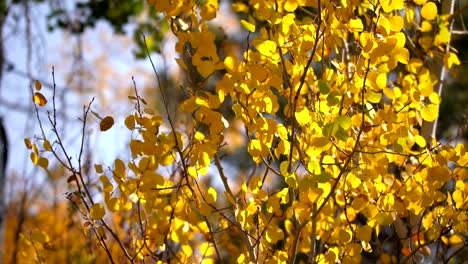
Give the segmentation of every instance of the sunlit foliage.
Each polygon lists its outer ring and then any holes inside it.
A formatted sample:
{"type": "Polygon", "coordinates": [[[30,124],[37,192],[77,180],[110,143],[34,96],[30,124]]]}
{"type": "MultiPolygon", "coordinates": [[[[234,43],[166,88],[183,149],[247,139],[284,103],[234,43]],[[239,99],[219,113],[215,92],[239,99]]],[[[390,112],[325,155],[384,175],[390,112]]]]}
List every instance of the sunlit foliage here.
{"type": "MultiPolygon", "coordinates": [[[[128,150],[132,157],[127,160],[117,158],[113,164],[98,164],[85,176],[81,159],[71,159],[62,145],[55,120],[55,107],[48,115],[55,137],[25,141],[33,163],[47,170],[51,152],[70,173],[69,199],[82,217],[83,232],[93,234],[94,241],[100,244],[93,253],[112,262],[213,263],[219,260],[231,263],[359,263],[365,259],[390,263],[420,260],[424,257],[447,260],[456,258],[460,248],[467,246],[468,214],[468,155],[463,144],[445,145],[421,133],[421,126],[437,119],[441,98],[436,89],[440,76],[428,65],[431,60],[439,61],[448,70],[460,63],[454,50],[446,48],[450,41],[449,25],[453,17],[442,13],[437,3],[423,0],[414,1],[298,0],[234,1],[231,8],[237,13],[245,34],[245,49],[239,54],[222,52],[210,23],[217,15],[219,4],[217,0],[149,1],[152,11],[166,18],[177,41],[175,49],[179,56],[176,60],[187,76],[184,88],[188,96],[179,107],[188,122],[177,121],[167,107],[169,99],[162,94],[163,113],[157,115],[136,92],[129,99],[136,109],[122,121],[132,134],[128,150]],[[233,143],[226,139],[226,130],[239,128],[245,138],[244,148],[252,160],[249,177],[241,177],[239,171],[223,162],[222,156],[233,143]],[[217,176],[210,186],[205,180],[211,175],[217,176]],[[214,82],[214,89],[207,88],[214,82]]],[[[41,245],[47,251],[47,242],[62,247],[39,230],[23,240],[28,245],[41,245]]],[[[40,91],[40,84],[36,83],[33,102],[42,108],[50,105],[40,91]]],[[[99,124],[102,131],[111,129],[115,119],[107,115],[99,124]]],[[[83,128],[90,109],[89,105],[83,108],[83,128]]],[[[156,71],[159,89],[165,90],[156,71]]],[[[37,253],[26,257],[38,259],[37,253]]]]}

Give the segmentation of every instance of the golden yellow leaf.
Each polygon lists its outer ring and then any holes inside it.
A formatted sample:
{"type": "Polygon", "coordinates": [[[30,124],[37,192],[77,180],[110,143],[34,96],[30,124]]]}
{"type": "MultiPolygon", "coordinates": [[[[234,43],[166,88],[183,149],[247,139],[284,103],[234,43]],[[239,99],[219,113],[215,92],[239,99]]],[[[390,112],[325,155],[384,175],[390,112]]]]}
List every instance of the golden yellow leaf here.
{"type": "Polygon", "coordinates": [[[38,159],[37,164],[39,166],[47,170],[49,162],[47,158],[42,157],[38,159]]]}
{"type": "Polygon", "coordinates": [[[217,197],[217,193],[215,189],[211,187],[207,190],[205,197],[205,199],[207,203],[212,204],[216,203],[217,197]]]}
{"type": "Polygon", "coordinates": [[[293,12],[297,9],[298,5],[298,4],[297,0],[286,0],[286,2],[284,4],[284,10],[288,12],[293,12]]]}
{"type": "Polygon", "coordinates": [[[91,207],[90,212],[90,218],[93,220],[99,220],[103,218],[105,214],[105,210],[102,204],[98,203],[96,203],[91,207]]]}
{"type": "Polygon", "coordinates": [[[40,91],[42,87],[41,83],[37,80],[35,80],[35,87],[36,91],[40,91]]]}
{"type": "Polygon", "coordinates": [[[415,143],[419,146],[423,148],[426,146],[426,140],[424,139],[425,138],[419,135],[416,135],[415,138],[415,143]]]}
{"type": "Polygon", "coordinates": [[[51,151],[52,149],[50,142],[48,140],[44,140],[43,145],[44,149],[47,151],[51,151]]]}
{"type": "Polygon", "coordinates": [[[250,23],[245,20],[241,20],[241,25],[247,30],[251,32],[255,32],[256,28],[255,30],[255,25],[250,23]]]}
{"type": "Polygon", "coordinates": [[[42,106],[46,105],[47,101],[45,97],[40,93],[39,92],[35,92],[33,97],[33,101],[40,106],[42,106]]]}
{"type": "Polygon", "coordinates": [[[36,164],[37,166],[38,158],[38,157],[36,153],[32,152],[30,155],[31,160],[35,166],[36,164]]]}
{"type": "Polygon", "coordinates": [[[422,7],[421,11],[421,15],[424,19],[428,20],[432,20],[436,18],[437,16],[437,8],[436,4],[432,2],[428,2],[422,7]]]}
{"type": "Polygon", "coordinates": [[[432,122],[437,118],[439,109],[437,105],[432,104],[428,104],[421,109],[421,116],[425,121],[432,122]]]}
{"type": "Polygon", "coordinates": [[[295,115],[297,121],[300,126],[303,126],[307,124],[311,121],[312,118],[309,111],[305,106],[301,111],[296,112],[295,115]]]}
{"type": "Polygon", "coordinates": [[[100,130],[102,131],[106,131],[112,127],[114,123],[114,119],[110,116],[106,116],[105,118],[101,120],[100,125],[100,130]]]}
{"type": "Polygon", "coordinates": [[[32,145],[29,139],[28,138],[24,138],[24,142],[27,148],[30,149],[32,148],[32,145]]]}
{"type": "Polygon", "coordinates": [[[455,53],[451,52],[445,54],[444,59],[444,65],[449,69],[451,69],[453,65],[460,65],[460,61],[458,57],[455,53]]]}
{"type": "Polygon", "coordinates": [[[391,31],[395,32],[399,32],[403,29],[404,25],[404,21],[403,17],[399,16],[400,15],[396,15],[391,17],[389,23],[390,21],[390,27],[391,31]]]}
{"type": "Polygon", "coordinates": [[[362,22],[360,18],[355,18],[357,19],[351,19],[349,22],[349,27],[352,32],[359,32],[363,31],[364,27],[362,22]]]}

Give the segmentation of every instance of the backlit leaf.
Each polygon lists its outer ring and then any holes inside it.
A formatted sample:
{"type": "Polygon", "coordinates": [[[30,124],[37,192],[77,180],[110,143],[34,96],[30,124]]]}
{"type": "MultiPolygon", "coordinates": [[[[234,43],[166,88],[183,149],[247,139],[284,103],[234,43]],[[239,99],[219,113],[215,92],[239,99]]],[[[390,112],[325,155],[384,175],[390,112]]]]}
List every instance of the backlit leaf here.
{"type": "Polygon", "coordinates": [[[35,92],[33,97],[33,101],[40,106],[42,106],[46,105],[47,101],[45,97],[40,93],[39,92],[35,92]]]}
{"type": "Polygon", "coordinates": [[[245,20],[241,20],[241,24],[243,28],[244,27],[247,30],[253,33],[254,32],[256,31],[255,26],[255,25],[250,23],[245,20]]]}
{"type": "Polygon", "coordinates": [[[309,123],[310,122],[312,118],[308,109],[306,108],[304,108],[300,111],[295,113],[295,116],[297,121],[300,126],[303,126],[309,123]]]}
{"type": "Polygon", "coordinates": [[[360,18],[355,18],[357,19],[351,19],[349,22],[349,26],[352,32],[359,32],[363,31],[364,27],[362,22],[360,18]]]}
{"type": "Polygon", "coordinates": [[[421,114],[422,118],[426,121],[432,122],[437,118],[439,109],[437,105],[432,104],[428,104],[421,109],[421,114]]]}
{"type": "Polygon", "coordinates": [[[205,194],[205,198],[207,202],[207,203],[212,204],[216,203],[217,197],[217,193],[215,189],[211,187],[207,190],[206,196],[205,194]]]}
{"type": "Polygon", "coordinates": [[[436,18],[437,14],[437,8],[436,4],[432,2],[428,2],[422,7],[421,11],[421,15],[424,19],[428,20],[432,20],[436,18]]]}
{"type": "Polygon", "coordinates": [[[90,218],[93,220],[99,220],[103,218],[105,214],[105,210],[102,204],[98,203],[96,203],[91,207],[90,212],[90,218]]]}

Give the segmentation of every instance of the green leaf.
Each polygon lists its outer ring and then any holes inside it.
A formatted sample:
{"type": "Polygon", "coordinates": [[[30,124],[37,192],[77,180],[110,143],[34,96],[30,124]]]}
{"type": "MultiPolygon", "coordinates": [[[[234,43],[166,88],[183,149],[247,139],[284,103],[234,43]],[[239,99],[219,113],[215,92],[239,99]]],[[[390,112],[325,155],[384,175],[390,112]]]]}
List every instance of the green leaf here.
{"type": "Polygon", "coordinates": [[[349,129],[351,126],[351,118],[347,116],[339,116],[335,121],[339,126],[345,130],[349,129]]]}
{"type": "Polygon", "coordinates": [[[321,79],[321,80],[318,81],[318,85],[320,93],[324,95],[329,94],[330,92],[330,88],[327,82],[321,79]]]}

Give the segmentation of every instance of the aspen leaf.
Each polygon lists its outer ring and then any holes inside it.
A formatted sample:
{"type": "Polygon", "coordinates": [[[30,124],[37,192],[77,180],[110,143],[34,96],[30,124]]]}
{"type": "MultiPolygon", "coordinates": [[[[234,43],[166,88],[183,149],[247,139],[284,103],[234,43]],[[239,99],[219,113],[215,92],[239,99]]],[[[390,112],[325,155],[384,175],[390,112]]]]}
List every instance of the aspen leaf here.
{"type": "Polygon", "coordinates": [[[349,129],[351,126],[351,118],[348,116],[339,116],[335,121],[339,126],[345,130],[349,129]]]}
{"type": "Polygon", "coordinates": [[[44,149],[47,151],[51,151],[52,149],[50,142],[48,140],[44,140],[43,145],[44,149]]]}
{"type": "Polygon", "coordinates": [[[284,7],[285,11],[289,12],[293,12],[297,9],[298,5],[298,4],[297,0],[286,0],[285,5],[284,3],[284,7]]]}
{"type": "Polygon", "coordinates": [[[42,87],[41,83],[37,80],[35,80],[35,87],[36,91],[40,91],[42,87]]]}
{"type": "Polygon", "coordinates": [[[390,29],[394,32],[400,32],[403,28],[404,24],[404,20],[403,17],[399,16],[400,15],[395,15],[390,18],[390,29]]]}
{"type": "Polygon", "coordinates": [[[363,241],[368,242],[371,240],[372,235],[372,231],[373,231],[372,227],[371,227],[367,225],[363,225],[365,226],[359,226],[356,231],[356,236],[359,240],[363,241]]]}
{"type": "Polygon", "coordinates": [[[415,138],[415,143],[419,146],[423,148],[426,146],[426,140],[424,139],[425,138],[419,135],[416,135],[415,138]]]}
{"type": "Polygon", "coordinates": [[[321,79],[321,80],[318,81],[318,87],[321,94],[326,95],[330,93],[330,88],[328,84],[329,83],[325,81],[321,79]]]}
{"type": "Polygon", "coordinates": [[[421,109],[421,115],[424,120],[430,122],[432,122],[437,118],[439,109],[437,105],[432,104],[428,104],[421,109]]]}
{"type": "Polygon", "coordinates": [[[206,196],[205,194],[205,198],[207,202],[207,203],[212,204],[216,203],[217,197],[217,193],[215,189],[211,187],[207,190],[206,196]]]}
{"type": "Polygon", "coordinates": [[[127,116],[124,122],[126,126],[129,130],[133,130],[135,126],[135,117],[134,115],[130,115],[128,116],[127,116]]]}
{"type": "Polygon", "coordinates": [[[96,173],[103,173],[103,169],[101,164],[96,164],[94,165],[96,173]]]}
{"type": "Polygon", "coordinates": [[[387,212],[379,212],[376,216],[377,223],[380,225],[384,226],[392,224],[393,222],[394,221],[392,216],[391,213],[387,212]]]}
{"type": "Polygon", "coordinates": [[[307,124],[311,121],[311,117],[310,113],[308,109],[304,107],[301,111],[295,113],[295,116],[297,121],[300,126],[303,126],[307,124]]]}
{"type": "Polygon", "coordinates": [[[437,14],[437,8],[436,4],[432,2],[428,2],[422,7],[421,11],[421,15],[424,19],[428,20],[432,20],[436,18],[437,14]]]}
{"type": "Polygon", "coordinates": [[[33,101],[40,106],[42,106],[46,105],[47,101],[45,97],[40,93],[39,92],[35,92],[33,97],[33,101]]]}
{"type": "Polygon", "coordinates": [[[285,181],[287,185],[291,188],[297,188],[298,185],[297,176],[295,173],[291,173],[290,175],[285,178],[285,181]]]}
{"type": "Polygon", "coordinates": [[[90,212],[90,216],[92,220],[99,220],[103,218],[105,214],[105,210],[102,204],[98,203],[96,203],[91,207],[90,212]]]}
{"type": "Polygon", "coordinates": [[[250,23],[245,20],[241,20],[241,24],[243,28],[244,27],[247,30],[253,33],[254,31],[255,33],[256,28],[255,30],[255,25],[254,25],[250,23]]]}
{"type": "Polygon", "coordinates": [[[265,233],[265,237],[268,242],[274,244],[283,239],[284,238],[284,234],[282,230],[281,229],[276,227],[268,226],[266,231],[265,233]]]}
{"type": "Polygon", "coordinates": [[[363,31],[364,27],[362,22],[360,18],[355,18],[357,19],[351,19],[349,22],[349,27],[350,27],[352,32],[359,32],[363,31]]]}
{"type": "Polygon", "coordinates": [[[37,161],[37,165],[47,170],[49,163],[48,159],[43,157],[39,158],[37,161]]]}
{"type": "Polygon", "coordinates": [[[418,5],[423,5],[428,1],[426,0],[413,0],[414,3],[418,5]]]}
{"type": "Polygon", "coordinates": [[[32,148],[32,145],[29,139],[28,138],[24,138],[24,142],[27,148],[30,149],[32,148]]]}
{"type": "Polygon", "coordinates": [[[32,152],[30,155],[31,160],[35,166],[36,164],[37,166],[38,158],[38,157],[36,153],[32,152]]]}
{"type": "Polygon", "coordinates": [[[105,118],[101,120],[100,125],[100,130],[102,131],[106,131],[112,127],[114,123],[114,119],[110,116],[106,116],[105,118]]]}
{"type": "Polygon", "coordinates": [[[463,238],[459,235],[455,233],[456,234],[454,234],[448,239],[448,243],[453,246],[457,247],[463,245],[465,242],[464,238],[463,238]]]}
{"type": "Polygon", "coordinates": [[[445,54],[444,59],[444,65],[449,69],[451,69],[453,65],[460,65],[460,61],[458,57],[455,53],[451,52],[445,54]]]}

